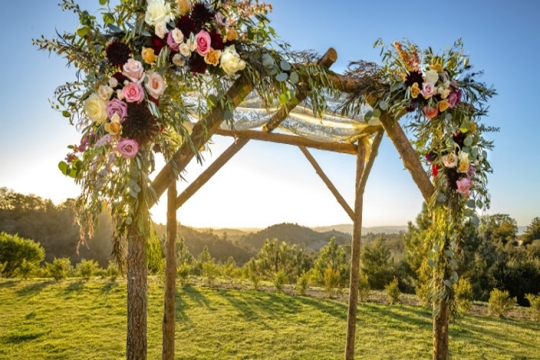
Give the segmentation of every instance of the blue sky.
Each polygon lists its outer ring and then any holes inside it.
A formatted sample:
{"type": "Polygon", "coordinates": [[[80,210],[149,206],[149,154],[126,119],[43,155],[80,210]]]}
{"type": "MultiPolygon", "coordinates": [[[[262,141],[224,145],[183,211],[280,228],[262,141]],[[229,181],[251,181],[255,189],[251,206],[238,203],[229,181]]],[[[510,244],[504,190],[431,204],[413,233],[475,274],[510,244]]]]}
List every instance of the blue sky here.
{"type": "MultiPolygon", "coordinates": [[[[494,169],[488,181],[493,203],[487,214],[504,213],[516,218],[518,225],[528,225],[534,217],[540,216],[540,118],[538,114],[538,70],[540,55],[540,1],[495,1],[491,0],[439,2],[372,1],[368,2],[337,0],[329,1],[277,0],[273,4],[272,25],[284,41],[289,42],[294,49],[313,49],[323,54],[330,46],[337,50],[339,58],[332,70],[342,73],[349,61],[363,59],[380,63],[379,50],[371,46],[380,37],[387,43],[406,38],[423,47],[431,46],[437,52],[461,38],[476,70],[484,70],[482,81],[497,88],[498,94],[490,103],[490,112],[483,122],[501,129],[500,133],[487,134],[495,143],[495,150],[488,155],[494,169]]],[[[48,103],[56,87],[74,78],[74,69],[66,68],[64,59],[33,48],[31,39],[43,35],[50,37],[57,31],[75,31],[78,21],[71,13],[61,11],[54,0],[25,0],[23,10],[20,1],[2,0],[0,4],[0,39],[3,47],[1,64],[4,85],[0,102],[3,115],[0,119],[0,185],[25,194],[32,193],[58,202],[77,196],[78,188],[57,169],[58,162],[64,158],[69,144],[77,142],[80,136],[64,117],[51,109],[48,103]]],[[[251,142],[178,212],[178,218],[183,224],[201,227],[262,227],[281,222],[295,222],[309,227],[351,222],[297,148],[275,144],[251,142]]],[[[421,208],[422,198],[389,140],[385,138],[367,186],[364,204],[364,226],[403,225],[415,218],[421,208]]],[[[314,155],[349,203],[353,204],[355,160],[352,156],[314,151],[314,155]]],[[[216,137],[205,157],[208,163],[230,144],[232,140],[216,137]]],[[[153,217],[160,222],[165,222],[165,196],[153,210],[153,217]]],[[[186,180],[193,180],[201,171],[201,166],[193,164],[187,168],[186,180]]],[[[98,0],[81,0],[79,4],[93,12],[98,6],[98,0]]]]}

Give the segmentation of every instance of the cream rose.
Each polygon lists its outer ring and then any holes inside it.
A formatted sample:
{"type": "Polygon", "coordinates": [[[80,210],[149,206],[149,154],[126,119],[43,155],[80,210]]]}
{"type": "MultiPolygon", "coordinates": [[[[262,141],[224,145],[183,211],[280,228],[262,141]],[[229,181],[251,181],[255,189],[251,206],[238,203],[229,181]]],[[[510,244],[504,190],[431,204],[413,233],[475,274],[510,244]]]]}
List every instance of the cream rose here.
{"type": "Polygon", "coordinates": [[[105,122],[107,118],[106,105],[106,101],[101,98],[97,93],[92,93],[85,102],[84,106],[84,110],[89,119],[92,121],[100,124],[105,122]]]}
{"type": "Polygon", "coordinates": [[[227,75],[231,76],[237,72],[244,69],[247,64],[241,59],[239,55],[236,51],[234,45],[226,47],[222,52],[221,57],[221,67],[227,75]]]}
{"type": "Polygon", "coordinates": [[[116,78],[112,77],[111,77],[108,82],[109,86],[112,88],[116,88],[118,85],[118,80],[116,78]]]}
{"type": "Polygon", "coordinates": [[[156,99],[157,99],[164,93],[165,89],[165,83],[163,78],[160,74],[156,72],[151,72],[153,73],[148,74],[148,81],[145,83],[145,87],[149,94],[151,96],[156,99]]]}
{"type": "Polygon", "coordinates": [[[179,45],[179,51],[181,55],[185,57],[189,57],[191,56],[191,52],[189,44],[183,43],[179,45]]]}
{"type": "Polygon", "coordinates": [[[434,70],[429,70],[425,72],[425,78],[427,81],[432,83],[435,84],[439,78],[438,72],[434,70]]]}
{"type": "Polygon", "coordinates": [[[179,44],[183,42],[184,38],[184,36],[181,30],[177,28],[176,28],[172,30],[172,38],[173,38],[175,42],[179,44]]]}
{"type": "Polygon", "coordinates": [[[100,85],[98,89],[98,94],[103,100],[108,101],[110,98],[114,90],[109,86],[107,85],[100,85]]]}
{"type": "Polygon", "coordinates": [[[151,26],[164,25],[173,19],[174,17],[171,11],[170,4],[165,2],[165,0],[148,0],[147,9],[145,15],[145,22],[151,26]]]}
{"type": "Polygon", "coordinates": [[[458,155],[459,164],[458,167],[458,172],[465,173],[467,173],[469,169],[470,162],[469,158],[469,154],[463,151],[461,151],[458,155]]]}
{"type": "Polygon", "coordinates": [[[105,123],[104,127],[107,132],[112,135],[119,135],[122,129],[122,126],[120,122],[120,118],[118,114],[115,113],[111,119],[111,122],[107,123],[105,123]]]}
{"type": "Polygon", "coordinates": [[[166,26],[162,24],[159,24],[155,26],[155,32],[156,36],[157,36],[162,39],[164,38],[167,32],[166,26]]]}
{"type": "Polygon", "coordinates": [[[451,154],[444,155],[442,158],[443,163],[446,167],[451,168],[452,168],[456,167],[458,159],[456,155],[453,153],[449,153],[451,154]]]}

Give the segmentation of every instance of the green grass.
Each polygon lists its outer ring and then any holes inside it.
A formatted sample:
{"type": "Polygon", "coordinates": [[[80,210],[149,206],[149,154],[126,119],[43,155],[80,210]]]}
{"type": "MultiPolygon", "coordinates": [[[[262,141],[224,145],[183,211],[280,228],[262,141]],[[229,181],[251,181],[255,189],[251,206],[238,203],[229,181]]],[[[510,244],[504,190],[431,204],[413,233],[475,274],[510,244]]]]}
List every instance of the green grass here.
{"type": "MultiPolygon", "coordinates": [[[[189,286],[177,293],[176,359],[342,359],[344,346],[347,311],[347,305],[340,302],[246,290],[231,290],[189,286]]],[[[116,283],[96,279],[85,282],[78,279],[70,279],[58,282],[45,280],[36,281],[0,280],[0,359],[125,359],[126,313],[126,284],[122,281],[116,283]]],[[[360,305],[358,314],[356,346],[357,359],[431,359],[431,315],[429,309],[410,306],[390,306],[369,303],[360,305]]],[[[522,320],[498,319],[470,315],[450,327],[450,351],[453,359],[540,359],[540,323],[522,320]]],[[[150,283],[148,315],[148,359],[159,359],[161,355],[161,330],[163,287],[160,281],[152,279],[150,283]]]]}

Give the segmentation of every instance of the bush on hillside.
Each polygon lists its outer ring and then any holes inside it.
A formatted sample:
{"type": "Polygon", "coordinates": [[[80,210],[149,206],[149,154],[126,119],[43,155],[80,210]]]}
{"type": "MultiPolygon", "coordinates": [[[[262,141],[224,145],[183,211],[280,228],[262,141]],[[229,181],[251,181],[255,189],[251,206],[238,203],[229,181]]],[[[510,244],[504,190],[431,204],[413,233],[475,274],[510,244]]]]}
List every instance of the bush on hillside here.
{"type": "Polygon", "coordinates": [[[460,278],[458,282],[454,286],[455,295],[458,306],[458,311],[465,313],[469,312],[472,307],[473,299],[473,293],[471,284],[469,280],[462,278],[460,278]]]}
{"type": "Polygon", "coordinates": [[[3,264],[3,268],[1,273],[5,278],[13,277],[24,261],[37,265],[45,258],[45,252],[42,246],[38,243],[32,240],[19,237],[18,235],[13,235],[3,232],[0,235],[0,264],[3,264]]]}
{"type": "Polygon", "coordinates": [[[77,275],[88,281],[95,273],[98,268],[98,263],[94,260],[90,260],[82,259],[81,262],[76,265],[76,269],[75,270],[77,275]]]}
{"type": "Polygon", "coordinates": [[[46,263],[46,268],[50,277],[52,277],[57,280],[65,279],[68,275],[71,269],[71,264],[69,258],[55,258],[52,263],[46,263]]]}
{"type": "Polygon", "coordinates": [[[532,321],[540,321],[540,294],[536,295],[530,294],[526,294],[526,299],[529,301],[530,305],[528,312],[532,321]]]}
{"type": "Polygon", "coordinates": [[[488,303],[488,313],[494,316],[503,317],[507,315],[511,311],[514,306],[516,302],[516,298],[511,298],[508,291],[500,291],[499,289],[495,288],[491,291],[488,303]]]}
{"type": "Polygon", "coordinates": [[[391,305],[402,302],[400,300],[401,291],[399,289],[399,282],[397,278],[394,278],[390,283],[385,286],[384,290],[387,296],[388,301],[391,305]]]}

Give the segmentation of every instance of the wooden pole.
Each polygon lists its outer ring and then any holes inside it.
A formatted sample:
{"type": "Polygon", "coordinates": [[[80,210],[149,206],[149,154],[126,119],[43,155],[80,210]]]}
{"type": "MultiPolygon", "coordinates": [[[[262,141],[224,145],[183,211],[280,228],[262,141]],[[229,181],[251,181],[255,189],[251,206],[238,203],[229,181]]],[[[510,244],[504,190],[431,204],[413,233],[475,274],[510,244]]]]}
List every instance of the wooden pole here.
{"type": "Polygon", "coordinates": [[[354,212],[349,205],[341,195],[337,189],[326,175],[315,159],[309,151],[303,146],[299,146],[299,148],[313,167],[315,171],[323,181],[335,197],[338,202],[349,216],[353,222],[355,220],[355,216],[354,212]]]}
{"type": "Polygon", "coordinates": [[[162,327],[163,338],[162,343],[162,360],[174,360],[175,350],[175,312],[176,256],[175,246],[177,234],[176,200],[177,192],[176,181],[173,181],[168,190],[167,217],[167,231],[166,254],[165,281],[164,308],[162,327]]]}
{"type": "Polygon", "coordinates": [[[358,304],[358,292],[360,264],[361,234],[363,210],[363,196],[369,175],[378,154],[378,150],[384,133],[381,128],[377,133],[373,142],[369,159],[367,165],[365,165],[365,146],[359,141],[358,148],[357,163],[355,201],[351,263],[350,283],[349,292],[349,300],[345,354],[345,359],[350,360],[354,359],[357,306],[358,304]]]}
{"type": "MultiPolygon", "coordinates": [[[[203,186],[208,181],[239,151],[248,143],[250,139],[246,137],[239,139],[227,149],[193,182],[178,196],[176,204],[177,208],[181,206],[203,186]]],[[[288,113],[297,105],[288,104],[280,108],[270,119],[266,125],[262,129],[263,132],[270,133],[277,128],[282,121],[288,116],[288,113]]],[[[337,52],[331,47],[318,62],[319,65],[329,68],[337,59],[337,52]]],[[[304,100],[308,95],[304,92],[298,92],[297,97],[299,102],[304,100]]],[[[214,132],[223,131],[218,129],[217,128],[214,132]]]]}
{"type": "Polygon", "coordinates": [[[356,165],[355,198],[353,230],[352,242],[351,265],[349,300],[347,324],[347,329],[345,355],[345,360],[350,360],[354,359],[356,322],[358,295],[359,267],[360,263],[361,230],[362,224],[363,194],[361,187],[361,180],[365,164],[365,147],[360,141],[358,145],[357,161],[356,165]]]}

